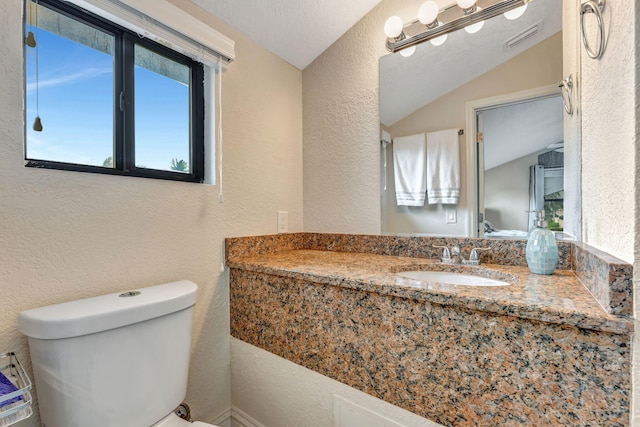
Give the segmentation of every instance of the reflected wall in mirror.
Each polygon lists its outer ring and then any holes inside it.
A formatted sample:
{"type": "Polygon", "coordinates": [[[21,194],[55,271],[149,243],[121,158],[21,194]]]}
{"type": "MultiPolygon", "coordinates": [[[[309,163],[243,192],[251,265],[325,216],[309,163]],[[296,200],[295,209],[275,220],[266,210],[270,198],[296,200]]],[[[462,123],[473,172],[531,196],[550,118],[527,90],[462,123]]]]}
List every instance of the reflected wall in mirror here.
{"type": "MultiPolygon", "coordinates": [[[[383,143],[381,152],[382,194],[382,234],[407,234],[474,237],[482,234],[477,213],[498,214],[501,229],[516,229],[512,222],[501,223],[503,217],[500,213],[503,209],[497,200],[514,200],[495,188],[487,192],[483,173],[477,174],[476,145],[470,138],[476,134],[476,129],[467,125],[467,104],[473,101],[541,88],[558,87],[558,82],[563,79],[562,2],[555,0],[537,0],[530,3],[524,15],[515,21],[499,16],[486,21],[483,29],[475,34],[459,31],[450,34],[443,45],[435,46],[428,42],[417,46],[416,52],[411,57],[404,57],[399,54],[389,54],[380,58],[380,110],[381,130],[389,133],[392,138],[429,133],[446,129],[463,129],[465,135],[458,137],[460,169],[460,196],[458,204],[430,204],[426,202],[424,206],[410,206],[398,205],[394,177],[393,143],[383,143]]],[[[561,149],[548,144],[543,148],[536,148],[517,158],[528,157],[537,164],[539,155],[545,151],[561,149]]],[[[518,229],[528,222],[527,206],[518,215],[518,229]]],[[[524,207],[529,200],[528,181],[526,189],[518,195],[524,207]]],[[[488,164],[494,163],[493,154],[487,153],[481,160],[488,164]]],[[[523,137],[512,137],[512,144],[527,144],[523,137]]],[[[563,143],[556,126],[554,132],[555,144],[563,143]]],[[[554,120],[556,125],[565,115],[561,112],[554,120]]],[[[529,164],[521,174],[528,180],[529,164]]],[[[519,128],[518,123],[508,122],[509,127],[519,128]]],[[[553,107],[548,107],[557,110],[557,101],[553,107]]],[[[447,5],[440,1],[441,8],[447,5]]]]}

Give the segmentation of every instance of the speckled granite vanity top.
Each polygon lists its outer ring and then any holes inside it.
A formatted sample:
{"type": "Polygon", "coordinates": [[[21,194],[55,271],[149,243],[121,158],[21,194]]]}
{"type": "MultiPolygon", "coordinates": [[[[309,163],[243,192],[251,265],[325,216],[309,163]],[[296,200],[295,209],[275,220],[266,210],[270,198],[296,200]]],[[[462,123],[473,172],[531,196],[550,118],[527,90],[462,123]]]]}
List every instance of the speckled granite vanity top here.
{"type": "Polygon", "coordinates": [[[558,324],[570,325],[585,329],[623,334],[633,331],[633,320],[608,314],[583,285],[572,270],[557,270],[552,276],[533,275],[526,267],[485,264],[479,266],[445,265],[438,260],[362,253],[313,250],[286,250],[279,252],[229,259],[227,264],[232,268],[306,280],[314,282],[447,305],[558,324]],[[424,270],[457,272],[504,280],[512,285],[504,287],[486,287],[460,286],[436,283],[426,283],[398,276],[394,273],[411,270],[424,270]]]}
{"type": "Polygon", "coordinates": [[[295,233],[282,235],[256,236],[227,239],[225,246],[229,277],[231,336],[445,426],[468,427],[521,426],[628,426],[631,400],[632,266],[585,244],[559,241],[560,267],[552,276],[533,275],[526,266],[525,253],[526,242],[476,239],[295,233]],[[455,272],[507,281],[511,286],[488,287],[452,285],[409,279],[395,273],[414,270],[455,272]],[[467,257],[471,248],[492,247],[482,254],[481,267],[443,265],[438,258],[441,252],[433,246],[459,246],[467,257]]]}

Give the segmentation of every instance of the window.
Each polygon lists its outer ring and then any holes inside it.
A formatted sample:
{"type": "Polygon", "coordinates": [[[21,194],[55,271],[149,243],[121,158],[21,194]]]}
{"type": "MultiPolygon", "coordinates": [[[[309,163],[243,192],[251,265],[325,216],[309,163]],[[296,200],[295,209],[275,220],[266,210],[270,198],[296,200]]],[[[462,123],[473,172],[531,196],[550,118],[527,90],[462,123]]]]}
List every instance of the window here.
{"type": "Polygon", "coordinates": [[[27,18],[25,34],[33,32],[37,43],[35,47],[26,46],[26,141],[25,154],[27,166],[185,181],[202,182],[204,178],[204,68],[201,64],[162,45],[71,5],[53,0],[40,0],[39,5],[27,0],[27,18]],[[37,116],[44,128],[38,133],[33,126],[37,116]]]}

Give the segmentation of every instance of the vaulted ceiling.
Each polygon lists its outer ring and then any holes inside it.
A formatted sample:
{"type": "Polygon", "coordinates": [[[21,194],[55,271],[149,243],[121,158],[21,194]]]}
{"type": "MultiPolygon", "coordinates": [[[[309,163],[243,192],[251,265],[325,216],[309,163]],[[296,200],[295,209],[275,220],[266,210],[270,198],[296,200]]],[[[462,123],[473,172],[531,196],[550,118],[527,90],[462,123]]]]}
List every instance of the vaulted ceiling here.
{"type": "Polygon", "coordinates": [[[380,61],[380,115],[381,123],[390,126],[428,104],[539,43],[562,29],[562,2],[557,0],[537,0],[529,3],[526,11],[522,17],[511,21],[499,16],[486,21],[484,27],[476,34],[468,34],[463,29],[450,34],[443,46],[434,46],[427,42],[418,46],[414,55],[406,58],[397,53],[383,56],[380,61]],[[522,34],[527,34],[525,39],[511,48],[506,47],[504,43],[522,34]],[[535,26],[537,31],[532,35],[525,32],[535,26]]]}
{"type": "Polygon", "coordinates": [[[302,70],[337,40],[350,28],[378,4],[382,0],[267,0],[191,0],[196,4],[239,30],[260,45],[296,67],[302,70]]]}

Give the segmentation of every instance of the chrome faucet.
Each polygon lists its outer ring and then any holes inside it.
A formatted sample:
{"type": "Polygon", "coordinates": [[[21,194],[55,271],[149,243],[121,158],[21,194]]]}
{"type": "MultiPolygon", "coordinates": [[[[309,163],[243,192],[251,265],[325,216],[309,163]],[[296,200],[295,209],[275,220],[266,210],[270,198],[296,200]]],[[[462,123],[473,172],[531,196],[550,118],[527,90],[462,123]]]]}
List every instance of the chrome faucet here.
{"type": "Polygon", "coordinates": [[[453,246],[452,246],[450,250],[452,262],[450,263],[455,264],[460,264],[464,263],[465,260],[462,254],[459,246],[455,245],[453,246]]]}
{"type": "Polygon", "coordinates": [[[465,261],[464,260],[464,264],[469,265],[480,265],[480,256],[479,252],[484,251],[489,251],[492,249],[489,247],[485,248],[473,248],[470,253],[469,259],[465,261]]]}
{"type": "Polygon", "coordinates": [[[452,264],[453,262],[452,258],[451,257],[449,248],[447,246],[431,245],[435,248],[439,248],[443,249],[443,253],[441,258],[441,262],[445,264],[452,264]]]}
{"type": "Polygon", "coordinates": [[[479,253],[482,251],[487,251],[492,249],[490,248],[472,248],[470,253],[469,260],[465,259],[463,255],[459,246],[455,245],[450,249],[446,246],[433,245],[433,247],[438,248],[443,248],[443,253],[441,259],[442,263],[447,264],[480,265],[480,257],[479,253]]]}

